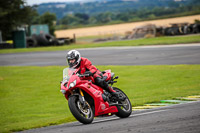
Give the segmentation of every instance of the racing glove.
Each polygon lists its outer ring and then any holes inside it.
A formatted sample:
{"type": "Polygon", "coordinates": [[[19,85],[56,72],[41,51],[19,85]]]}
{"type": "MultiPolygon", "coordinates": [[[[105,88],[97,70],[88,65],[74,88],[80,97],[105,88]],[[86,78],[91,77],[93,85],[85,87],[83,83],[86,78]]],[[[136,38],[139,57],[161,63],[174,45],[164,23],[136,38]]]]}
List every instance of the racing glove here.
{"type": "Polygon", "coordinates": [[[93,73],[89,71],[87,71],[83,74],[86,76],[93,76],[93,73]]]}

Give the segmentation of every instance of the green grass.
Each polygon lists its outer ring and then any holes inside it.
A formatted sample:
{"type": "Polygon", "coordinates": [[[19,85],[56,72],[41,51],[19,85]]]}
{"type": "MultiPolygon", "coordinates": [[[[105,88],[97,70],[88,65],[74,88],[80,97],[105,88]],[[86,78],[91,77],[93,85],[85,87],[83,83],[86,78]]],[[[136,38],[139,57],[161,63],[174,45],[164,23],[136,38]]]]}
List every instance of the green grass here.
{"type": "MultiPolygon", "coordinates": [[[[103,42],[99,43],[81,44],[76,44],[60,46],[42,47],[32,48],[28,48],[10,49],[2,49],[0,50],[0,54],[7,53],[11,53],[28,52],[33,52],[48,51],[52,51],[67,50],[72,49],[87,48],[104,47],[122,46],[134,46],[151,45],[167,45],[172,44],[189,43],[199,43],[200,41],[200,36],[199,34],[197,35],[182,36],[164,37],[149,38],[134,40],[125,40],[121,41],[103,42]]],[[[90,36],[89,39],[91,38],[90,36]]]]}
{"type": "MultiPolygon", "coordinates": [[[[0,132],[5,132],[18,131],[33,128],[46,126],[69,122],[75,120],[71,114],[68,107],[67,102],[62,94],[59,92],[60,82],[62,78],[62,69],[66,67],[64,66],[36,67],[8,67],[0,67],[0,132]]],[[[171,99],[176,97],[192,95],[200,95],[200,65],[162,65],[160,66],[98,66],[99,70],[111,69],[115,74],[119,76],[118,83],[115,85],[125,91],[131,101],[133,106],[141,105],[145,103],[150,103],[165,99],[171,99]]]]}

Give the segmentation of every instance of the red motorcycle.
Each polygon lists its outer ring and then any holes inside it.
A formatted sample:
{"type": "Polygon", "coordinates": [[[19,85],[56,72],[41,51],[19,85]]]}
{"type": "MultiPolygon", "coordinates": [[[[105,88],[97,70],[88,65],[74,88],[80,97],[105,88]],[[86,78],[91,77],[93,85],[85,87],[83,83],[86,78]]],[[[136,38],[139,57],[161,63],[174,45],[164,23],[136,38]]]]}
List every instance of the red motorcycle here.
{"type": "MultiPolygon", "coordinates": [[[[130,100],[124,92],[118,88],[114,87],[113,88],[118,94],[118,99],[114,96],[113,96],[108,92],[104,90],[100,87],[94,84],[94,80],[93,77],[86,74],[81,75],[77,73],[80,70],[78,69],[65,68],[63,71],[63,81],[61,81],[61,91],[64,95],[65,97],[68,101],[69,108],[74,117],[80,122],[84,124],[88,124],[92,122],[94,118],[94,117],[101,116],[110,116],[114,114],[120,118],[124,118],[129,117],[132,112],[132,108],[130,100]]],[[[119,77],[114,77],[114,73],[111,73],[110,69],[105,71],[101,73],[103,73],[103,77],[106,82],[112,86],[113,84],[117,82],[118,81],[113,81],[119,77]]]]}

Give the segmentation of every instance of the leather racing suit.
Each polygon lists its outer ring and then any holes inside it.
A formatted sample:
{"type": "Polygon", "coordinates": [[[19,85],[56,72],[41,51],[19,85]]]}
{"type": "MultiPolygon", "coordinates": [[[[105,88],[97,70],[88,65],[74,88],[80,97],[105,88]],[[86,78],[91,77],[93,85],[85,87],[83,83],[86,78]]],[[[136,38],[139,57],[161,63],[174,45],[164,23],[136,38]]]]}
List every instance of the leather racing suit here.
{"type": "Polygon", "coordinates": [[[107,91],[111,93],[114,93],[115,92],[108,84],[103,78],[103,76],[100,70],[99,70],[93,65],[92,65],[91,61],[86,58],[82,57],[81,58],[80,64],[77,67],[77,68],[80,67],[80,70],[77,72],[80,74],[88,73],[91,77],[92,75],[95,81],[95,84],[99,86],[107,91]]]}

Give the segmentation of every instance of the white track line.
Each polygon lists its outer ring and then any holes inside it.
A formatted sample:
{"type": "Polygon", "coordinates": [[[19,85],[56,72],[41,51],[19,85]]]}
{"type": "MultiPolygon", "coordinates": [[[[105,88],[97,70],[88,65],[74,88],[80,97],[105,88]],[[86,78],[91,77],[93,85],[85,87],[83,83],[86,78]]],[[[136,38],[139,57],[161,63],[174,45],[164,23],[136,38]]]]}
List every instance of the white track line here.
{"type": "MultiPolygon", "coordinates": [[[[164,109],[166,110],[160,110],[148,112],[137,114],[133,114],[128,117],[142,116],[141,115],[153,114],[154,113],[167,111],[169,109],[164,109]]],[[[97,123],[101,122],[114,120],[119,119],[121,118],[118,117],[113,117],[115,118],[106,119],[95,121],[92,123],[97,123]]]]}
{"type": "Polygon", "coordinates": [[[139,114],[134,114],[130,115],[130,117],[139,116],[149,114],[153,114],[154,113],[167,111],[169,109],[164,109],[166,110],[160,110],[148,112],[143,113],[139,114]]]}

